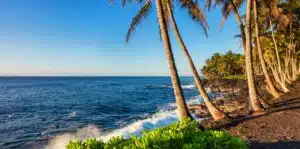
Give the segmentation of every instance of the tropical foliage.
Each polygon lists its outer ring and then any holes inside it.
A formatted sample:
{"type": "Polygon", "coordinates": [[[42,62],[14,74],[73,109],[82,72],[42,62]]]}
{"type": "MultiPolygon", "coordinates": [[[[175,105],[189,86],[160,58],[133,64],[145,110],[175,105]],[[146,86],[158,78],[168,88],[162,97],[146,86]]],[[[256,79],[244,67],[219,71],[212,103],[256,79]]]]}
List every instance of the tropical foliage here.
{"type": "Polygon", "coordinates": [[[202,131],[199,127],[199,123],[192,120],[187,119],[181,122],[174,123],[166,127],[155,129],[151,131],[144,131],[139,139],[135,136],[134,136],[127,140],[122,137],[111,138],[108,142],[104,142],[100,140],[93,139],[89,139],[85,141],[72,141],[67,145],[67,149],[247,149],[248,147],[247,143],[241,139],[234,137],[227,133],[223,131],[216,131],[212,130],[202,131]]]}
{"type": "Polygon", "coordinates": [[[234,53],[230,51],[224,54],[217,53],[213,54],[213,56],[205,61],[205,65],[202,67],[201,71],[203,75],[207,78],[222,78],[236,76],[241,76],[245,74],[245,66],[244,57],[242,54],[234,53]]]}

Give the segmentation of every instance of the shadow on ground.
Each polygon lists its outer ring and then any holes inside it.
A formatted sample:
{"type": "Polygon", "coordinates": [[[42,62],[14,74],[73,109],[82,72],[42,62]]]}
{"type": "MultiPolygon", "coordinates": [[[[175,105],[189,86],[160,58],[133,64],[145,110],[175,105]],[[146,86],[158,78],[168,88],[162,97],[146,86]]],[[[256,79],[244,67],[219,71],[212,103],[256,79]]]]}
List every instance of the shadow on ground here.
{"type": "Polygon", "coordinates": [[[282,141],[278,141],[280,142],[251,142],[250,147],[252,149],[299,149],[300,147],[300,141],[286,141],[288,142],[282,141]]]}

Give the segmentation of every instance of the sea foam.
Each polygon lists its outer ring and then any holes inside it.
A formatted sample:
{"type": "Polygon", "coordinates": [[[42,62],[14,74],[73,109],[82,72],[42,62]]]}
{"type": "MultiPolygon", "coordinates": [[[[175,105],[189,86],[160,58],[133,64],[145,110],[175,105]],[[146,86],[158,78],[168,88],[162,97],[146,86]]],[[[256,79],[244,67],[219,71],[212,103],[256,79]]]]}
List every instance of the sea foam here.
{"type": "Polygon", "coordinates": [[[135,136],[140,137],[143,130],[153,130],[151,129],[162,127],[178,121],[177,110],[174,110],[170,111],[166,111],[155,114],[148,118],[134,122],[131,124],[122,128],[111,131],[113,132],[104,133],[94,125],[89,125],[86,127],[78,129],[76,132],[72,133],[67,133],[60,135],[57,136],[51,139],[45,149],[65,149],[65,146],[72,140],[84,140],[91,137],[95,138],[99,140],[107,141],[111,138],[113,137],[122,136],[126,139],[130,138],[133,135],[137,135],[135,136]]]}
{"type": "Polygon", "coordinates": [[[182,85],[182,88],[185,89],[192,89],[196,88],[196,85],[194,84],[191,84],[187,85],[182,85]]]}
{"type": "MultiPolygon", "coordinates": [[[[115,137],[122,136],[126,139],[130,138],[133,135],[137,135],[135,136],[140,137],[143,130],[152,130],[152,129],[161,127],[166,126],[175,122],[179,121],[179,119],[177,115],[176,105],[177,104],[173,103],[172,104],[175,109],[171,110],[164,110],[166,111],[161,110],[157,113],[149,117],[142,120],[138,120],[122,128],[113,130],[114,131],[104,133],[94,125],[89,125],[86,127],[78,129],[75,133],[67,133],[60,135],[57,136],[51,139],[47,146],[46,145],[45,149],[65,149],[65,146],[72,140],[84,140],[91,137],[95,138],[99,140],[108,141],[110,138],[115,137]]],[[[190,104],[197,104],[202,102],[201,96],[196,96],[191,98],[190,98],[187,103],[190,104]]],[[[197,121],[203,120],[196,117],[196,116],[192,114],[192,115],[197,121]]]]}

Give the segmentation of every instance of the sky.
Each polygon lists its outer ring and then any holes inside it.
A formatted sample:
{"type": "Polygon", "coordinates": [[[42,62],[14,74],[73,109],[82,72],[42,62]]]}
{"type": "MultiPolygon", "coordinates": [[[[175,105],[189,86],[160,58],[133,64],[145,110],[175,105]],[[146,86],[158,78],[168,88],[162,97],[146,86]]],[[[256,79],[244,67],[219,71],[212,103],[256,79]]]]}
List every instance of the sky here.
{"type": "MultiPolygon", "coordinates": [[[[118,2],[109,6],[108,0],[0,0],[0,75],[5,76],[15,75],[18,76],[168,76],[169,72],[164,50],[163,45],[159,38],[156,11],[154,6],[147,19],[140,23],[129,43],[125,43],[125,37],[129,24],[141,5],[136,3],[129,4],[123,8],[118,2]]],[[[191,20],[188,15],[187,11],[177,6],[174,10],[175,15],[180,31],[197,68],[200,69],[208,58],[215,52],[224,53],[230,50],[241,53],[242,51],[240,41],[241,40],[233,37],[240,33],[233,16],[228,17],[221,32],[220,26],[221,14],[220,6],[207,12],[204,8],[203,0],[199,3],[205,12],[209,24],[208,39],[204,34],[199,24],[191,20]]],[[[170,33],[172,46],[179,74],[183,76],[187,76],[191,75],[188,65],[171,30],[170,33]]]]}

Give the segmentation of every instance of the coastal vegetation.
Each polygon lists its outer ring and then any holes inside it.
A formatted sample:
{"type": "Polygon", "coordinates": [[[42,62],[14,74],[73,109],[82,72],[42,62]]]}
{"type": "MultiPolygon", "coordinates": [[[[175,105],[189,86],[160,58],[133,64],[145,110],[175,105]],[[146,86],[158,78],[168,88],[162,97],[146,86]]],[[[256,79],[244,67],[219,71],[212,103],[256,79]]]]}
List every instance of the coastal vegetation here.
{"type": "Polygon", "coordinates": [[[237,54],[230,51],[228,51],[228,52],[224,54],[216,53],[212,55],[212,57],[206,60],[204,65],[201,70],[201,71],[205,78],[209,79],[220,78],[235,78],[233,77],[239,78],[243,78],[245,73],[245,65],[244,56],[241,54],[237,54]]]}
{"type": "Polygon", "coordinates": [[[168,126],[160,128],[155,129],[151,131],[144,131],[139,139],[135,135],[129,139],[125,139],[122,137],[118,137],[112,138],[108,141],[104,142],[100,140],[93,139],[89,139],[85,141],[73,141],[68,144],[67,149],[163,149],[161,148],[168,149],[222,149],[247,149],[248,147],[247,143],[243,140],[239,138],[231,136],[230,134],[223,131],[209,130],[203,131],[198,127],[200,126],[198,122],[188,119],[187,119],[180,122],[174,123],[168,126]]]}
{"type": "MultiPolygon", "coordinates": [[[[300,1],[295,0],[216,0],[206,0],[206,6],[208,10],[214,5],[220,5],[222,9],[222,15],[221,26],[231,13],[233,13],[240,31],[241,42],[243,46],[244,55],[240,54],[236,54],[230,51],[225,54],[215,53],[210,59],[206,60],[204,67],[201,69],[202,73],[208,80],[216,78],[239,79],[244,79],[247,86],[247,115],[262,115],[268,112],[271,108],[271,102],[283,96],[291,91],[291,86],[299,78],[300,70],[300,53],[299,49],[300,39],[300,1]],[[263,83],[265,88],[273,97],[267,101],[259,95],[258,76],[263,77],[263,83]],[[245,14],[241,14],[239,10],[244,3],[246,5],[245,14]]],[[[178,74],[170,40],[170,32],[172,27],[176,39],[187,60],[197,88],[203,100],[205,105],[214,121],[224,121],[229,119],[233,120],[237,117],[231,116],[216,104],[207,94],[202,81],[181,35],[175,18],[173,12],[174,3],[178,3],[182,8],[186,9],[192,20],[196,21],[200,24],[200,28],[207,34],[208,24],[204,14],[196,0],[180,0],[176,1],[168,0],[136,0],[137,3],[142,4],[141,8],[133,19],[128,30],[125,41],[129,41],[136,27],[149,16],[150,11],[155,4],[160,36],[164,46],[178,111],[180,122],[161,128],[155,129],[151,131],[144,131],[141,137],[134,136],[128,139],[120,137],[110,139],[107,143],[100,140],[90,139],[83,141],[74,141],[69,143],[67,149],[96,148],[185,148],[230,148],[241,149],[248,148],[247,144],[243,140],[233,137],[225,131],[202,130],[201,124],[193,120],[187,105],[181,85],[179,74],[178,74]]],[[[129,0],[122,0],[123,5],[133,2],[129,0]]]]}

